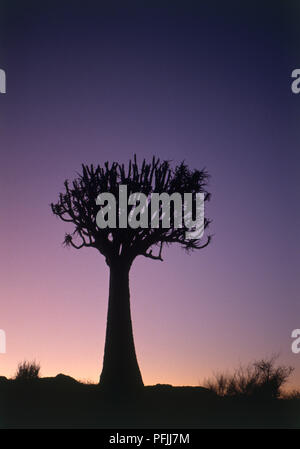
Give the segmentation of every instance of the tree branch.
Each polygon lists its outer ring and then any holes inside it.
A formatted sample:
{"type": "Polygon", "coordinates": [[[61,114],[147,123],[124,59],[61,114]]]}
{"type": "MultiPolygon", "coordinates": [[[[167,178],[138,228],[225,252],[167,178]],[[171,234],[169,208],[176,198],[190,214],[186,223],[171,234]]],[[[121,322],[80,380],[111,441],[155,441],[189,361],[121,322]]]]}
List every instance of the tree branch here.
{"type": "Polygon", "coordinates": [[[162,243],[161,241],[160,246],[159,254],[156,256],[152,254],[152,250],[150,250],[147,254],[147,252],[140,254],[146,257],[150,258],[154,260],[158,260],[163,261],[162,256],[161,257],[162,252],[163,242],[162,243]]]}

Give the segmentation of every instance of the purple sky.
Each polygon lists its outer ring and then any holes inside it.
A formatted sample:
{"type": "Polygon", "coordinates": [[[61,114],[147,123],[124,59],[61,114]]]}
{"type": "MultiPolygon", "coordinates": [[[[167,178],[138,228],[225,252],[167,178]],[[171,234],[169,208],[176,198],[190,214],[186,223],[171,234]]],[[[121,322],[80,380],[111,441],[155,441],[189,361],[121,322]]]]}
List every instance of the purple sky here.
{"type": "Polygon", "coordinates": [[[299,280],[299,161],[297,119],[300,98],[292,94],[290,74],[298,65],[292,31],[294,9],[279,7],[275,1],[271,10],[256,3],[230,8],[207,6],[197,8],[187,1],[181,8],[176,1],[164,8],[156,6],[104,8],[88,2],[65,2],[66,7],[37,5],[30,1],[14,7],[7,1],[1,20],[0,66],[7,73],[7,94],[0,96],[1,243],[0,326],[7,334],[7,353],[0,356],[0,375],[12,376],[20,360],[35,358],[41,362],[43,376],[63,372],[79,379],[98,380],[103,356],[108,290],[108,271],[103,258],[89,248],[78,251],[61,247],[64,234],[70,228],[52,216],[49,204],[56,200],[66,178],[73,179],[82,162],[126,161],[136,153],[139,161],[154,154],[177,163],[184,159],[193,168],[207,168],[211,176],[212,201],[207,205],[206,215],[213,220],[210,230],[214,235],[212,245],[189,256],[177,247],[166,249],[163,263],[140,258],[135,261],[131,274],[132,313],[137,354],[145,383],[200,384],[215,371],[232,369],[241,363],[280,352],[280,361],[296,367],[290,384],[300,387],[300,356],[291,352],[291,331],[300,327],[299,280]]]}

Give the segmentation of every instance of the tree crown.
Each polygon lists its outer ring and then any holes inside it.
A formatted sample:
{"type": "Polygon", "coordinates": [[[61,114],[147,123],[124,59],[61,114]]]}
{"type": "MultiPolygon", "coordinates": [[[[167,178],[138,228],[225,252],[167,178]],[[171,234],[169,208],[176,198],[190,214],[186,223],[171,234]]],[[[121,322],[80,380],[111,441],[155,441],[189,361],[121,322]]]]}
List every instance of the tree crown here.
{"type": "MultiPolygon", "coordinates": [[[[179,228],[174,228],[174,218],[171,217],[169,228],[130,228],[98,228],[96,221],[96,217],[99,210],[96,199],[100,193],[106,192],[111,193],[118,199],[119,185],[126,185],[128,198],[133,193],[143,193],[149,200],[154,192],[159,194],[166,193],[170,195],[177,192],[183,197],[185,193],[193,193],[193,205],[195,205],[195,193],[204,193],[204,201],[209,200],[210,195],[206,188],[209,176],[206,170],[190,170],[184,161],[172,169],[170,161],[153,158],[150,164],[144,159],[140,167],[135,155],[133,161],[130,160],[126,169],[124,164],[114,162],[110,165],[107,161],[103,166],[86,165],[82,164],[82,171],[71,184],[67,179],[64,183],[65,191],[59,194],[59,202],[51,204],[52,212],[64,222],[73,223],[75,227],[74,232],[65,234],[64,244],[79,249],[83,247],[92,247],[98,249],[105,257],[109,266],[114,259],[125,259],[132,262],[136,256],[141,255],[154,259],[162,260],[162,250],[164,244],[179,243],[186,251],[205,248],[211,241],[211,235],[206,236],[206,242],[202,243],[199,239],[186,239],[187,228],[184,224],[179,228]],[[154,255],[151,248],[155,246],[159,247],[158,254],[154,255]]],[[[210,220],[204,217],[204,230],[208,227],[210,220]]],[[[162,219],[163,208],[159,208],[159,219],[162,219]]],[[[129,213],[134,206],[128,206],[129,213]]],[[[117,202],[117,211],[120,206],[117,202]]]]}

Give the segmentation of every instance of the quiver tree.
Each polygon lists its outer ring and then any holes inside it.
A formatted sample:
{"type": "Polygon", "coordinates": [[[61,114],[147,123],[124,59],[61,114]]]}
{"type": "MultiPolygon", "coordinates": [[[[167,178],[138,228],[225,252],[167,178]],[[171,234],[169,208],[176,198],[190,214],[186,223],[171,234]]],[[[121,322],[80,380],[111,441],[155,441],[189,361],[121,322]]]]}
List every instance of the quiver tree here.
{"type": "MultiPolygon", "coordinates": [[[[127,187],[127,200],[132,193],[143,193],[150,201],[152,193],[178,193],[183,197],[186,192],[194,194],[203,193],[204,202],[209,199],[209,194],[206,190],[208,175],[205,170],[189,170],[186,164],[182,163],[173,169],[168,161],[161,161],[153,157],[151,164],[144,161],[139,167],[135,155],[134,160],[129,162],[128,166],[114,162],[110,165],[107,161],[104,166],[82,165],[82,172],[71,184],[66,180],[64,184],[65,191],[59,194],[59,201],[55,204],[51,204],[52,212],[62,220],[74,224],[74,231],[65,235],[64,245],[79,249],[86,247],[95,248],[103,255],[110,270],[109,298],[103,367],[99,383],[105,387],[115,389],[123,388],[132,389],[143,385],[135,351],[130,310],[129,275],[130,268],[137,255],[156,260],[162,260],[163,247],[177,242],[187,251],[205,248],[212,238],[208,235],[204,241],[197,239],[187,239],[186,234],[188,230],[184,223],[180,228],[174,225],[174,214],[170,213],[170,227],[165,228],[160,225],[164,214],[160,203],[159,210],[159,228],[151,228],[151,213],[148,218],[149,227],[119,227],[121,208],[119,201],[119,185],[127,187]],[[97,214],[102,207],[95,203],[98,195],[105,192],[113,194],[116,199],[117,221],[117,228],[100,228],[97,224],[97,214]]],[[[209,221],[205,216],[203,224],[205,229],[209,225],[209,221]]],[[[128,207],[128,215],[135,209],[133,205],[128,207]]]]}

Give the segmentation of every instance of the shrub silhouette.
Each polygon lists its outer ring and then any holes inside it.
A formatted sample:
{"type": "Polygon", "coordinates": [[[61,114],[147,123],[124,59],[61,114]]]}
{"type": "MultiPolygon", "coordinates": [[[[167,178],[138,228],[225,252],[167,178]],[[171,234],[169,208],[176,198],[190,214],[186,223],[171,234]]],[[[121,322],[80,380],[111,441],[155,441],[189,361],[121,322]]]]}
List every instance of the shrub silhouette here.
{"type": "Polygon", "coordinates": [[[283,399],[288,400],[297,401],[295,400],[300,400],[300,390],[294,389],[281,395],[283,399]]]}
{"type": "Polygon", "coordinates": [[[34,361],[33,362],[25,361],[23,362],[18,364],[17,372],[15,378],[16,380],[23,381],[27,381],[34,380],[39,378],[40,365],[34,361]]]}
{"type": "Polygon", "coordinates": [[[232,374],[219,373],[215,375],[215,379],[206,381],[205,386],[219,396],[240,397],[248,397],[269,399],[270,398],[278,398],[281,394],[281,388],[287,381],[294,368],[287,366],[275,366],[275,362],[278,356],[274,356],[268,359],[263,359],[256,361],[245,367],[241,366],[232,374]]]}

